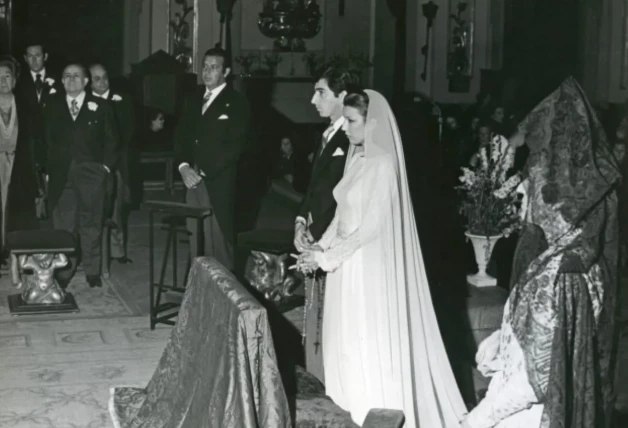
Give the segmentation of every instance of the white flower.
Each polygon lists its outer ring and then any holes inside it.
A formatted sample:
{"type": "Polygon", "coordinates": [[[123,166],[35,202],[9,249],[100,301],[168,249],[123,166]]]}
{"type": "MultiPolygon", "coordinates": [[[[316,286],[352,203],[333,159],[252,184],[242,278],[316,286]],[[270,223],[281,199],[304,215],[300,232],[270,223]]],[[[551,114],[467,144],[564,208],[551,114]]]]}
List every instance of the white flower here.
{"type": "Polygon", "coordinates": [[[51,88],[49,92],[49,94],[55,94],[57,92],[55,88],[51,88]]]}
{"type": "Polygon", "coordinates": [[[90,101],[89,103],[88,101],[88,106],[89,110],[94,111],[96,111],[98,109],[98,105],[94,102],[90,101]]]}
{"type": "Polygon", "coordinates": [[[120,95],[116,94],[115,93],[112,97],[112,101],[122,101],[122,97],[120,95]]]}
{"type": "Polygon", "coordinates": [[[483,147],[480,151],[480,168],[482,171],[486,171],[488,169],[488,165],[487,150],[484,148],[483,147]]]}
{"type": "Polygon", "coordinates": [[[463,167],[462,170],[463,174],[459,179],[461,183],[462,183],[468,188],[472,186],[476,180],[476,176],[475,172],[471,171],[469,168],[463,167]]]}
{"type": "Polygon", "coordinates": [[[503,199],[507,196],[512,193],[515,188],[520,184],[521,180],[520,175],[516,174],[511,177],[502,185],[500,189],[496,190],[494,193],[495,197],[500,198],[498,199],[503,199]]]}
{"type": "Polygon", "coordinates": [[[45,79],[46,83],[50,86],[54,85],[55,81],[53,78],[48,77],[48,78],[45,79]]]}

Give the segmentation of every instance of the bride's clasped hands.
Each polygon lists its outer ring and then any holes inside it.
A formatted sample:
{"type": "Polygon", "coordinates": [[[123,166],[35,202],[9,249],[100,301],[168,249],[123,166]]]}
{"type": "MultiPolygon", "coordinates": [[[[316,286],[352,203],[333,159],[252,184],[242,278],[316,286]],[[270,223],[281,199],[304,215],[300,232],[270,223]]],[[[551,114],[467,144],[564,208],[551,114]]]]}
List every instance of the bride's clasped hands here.
{"type": "Polygon", "coordinates": [[[319,245],[315,244],[305,249],[299,254],[291,254],[292,257],[296,259],[296,263],[289,269],[295,269],[300,272],[306,275],[316,272],[319,267],[319,265],[316,259],[316,253],[324,251],[319,245]]]}

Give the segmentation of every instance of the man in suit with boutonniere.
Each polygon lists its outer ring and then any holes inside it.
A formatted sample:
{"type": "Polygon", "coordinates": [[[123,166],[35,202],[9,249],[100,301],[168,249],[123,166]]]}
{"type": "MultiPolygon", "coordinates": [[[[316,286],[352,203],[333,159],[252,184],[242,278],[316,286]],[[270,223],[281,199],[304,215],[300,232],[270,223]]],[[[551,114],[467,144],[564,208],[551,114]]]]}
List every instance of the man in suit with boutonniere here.
{"type": "MultiPolygon", "coordinates": [[[[84,269],[87,281],[90,287],[101,287],[100,269],[101,265],[101,242],[107,175],[116,170],[119,139],[113,110],[109,102],[86,92],[85,88],[89,80],[85,69],[81,64],[73,63],[65,67],[62,76],[65,93],[51,98],[47,103],[44,110],[45,122],[45,138],[48,148],[46,162],[46,169],[49,175],[49,205],[52,211],[53,227],[57,229],[67,230],[78,235],[80,246],[80,259],[84,269]]],[[[75,254],[70,260],[68,267],[58,271],[58,280],[62,286],[67,286],[76,270],[78,260],[75,254]]]]}
{"type": "MultiPolygon", "coordinates": [[[[175,144],[177,151],[179,170],[186,188],[186,202],[190,205],[213,208],[213,214],[204,221],[204,254],[215,258],[228,269],[234,270],[234,235],[235,195],[237,164],[247,145],[249,136],[250,108],[245,96],[228,86],[226,80],[231,70],[226,62],[226,52],[220,48],[212,48],[205,53],[202,66],[203,90],[193,94],[185,102],[175,133],[175,144]]],[[[196,220],[188,220],[188,228],[191,234],[190,241],[191,256],[196,257],[199,253],[196,234],[196,220]]]]}
{"type": "MultiPolygon", "coordinates": [[[[349,141],[345,133],[340,129],[344,123],[343,110],[343,100],[351,86],[359,87],[359,77],[351,72],[331,67],[326,70],[315,83],[312,102],[321,117],[330,120],[327,128],[323,133],[320,144],[315,149],[313,161],[312,174],[305,198],[295,222],[295,232],[294,245],[299,252],[306,250],[319,240],[333,219],[337,207],[332,191],[343,176],[349,145],[349,141]]],[[[306,320],[303,332],[305,349],[306,369],[324,382],[321,333],[325,277],[323,271],[318,271],[314,277],[306,280],[306,320]]]]}
{"type": "Polygon", "coordinates": [[[24,53],[24,59],[30,70],[26,73],[22,73],[16,88],[16,93],[25,107],[24,109],[30,123],[29,128],[31,135],[31,149],[33,153],[33,158],[39,174],[43,174],[42,168],[45,158],[46,148],[44,138],[44,116],[43,109],[48,100],[58,92],[62,92],[62,88],[46,67],[48,55],[42,42],[36,39],[31,39],[27,44],[24,53]]]}
{"type": "Polygon", "coordinates": [[[105,211],[105,217],[114,223],[110,229],[111,257],[124,265],[133,261],[127,257],[126,244],[128,215],[130,202],[129,169],[129,152],[134,134],[134,119],[133,106],[130,96],[119,91],[115,91],[110,88],[109,76],[105,67],[101,64],[95,63],[90,68],[92,95],[109,101],[116,119],[117,130],[120,140],[117,156],[118,160],[116,170],[109,177],[107,188],[107,197],[105,211]]]}

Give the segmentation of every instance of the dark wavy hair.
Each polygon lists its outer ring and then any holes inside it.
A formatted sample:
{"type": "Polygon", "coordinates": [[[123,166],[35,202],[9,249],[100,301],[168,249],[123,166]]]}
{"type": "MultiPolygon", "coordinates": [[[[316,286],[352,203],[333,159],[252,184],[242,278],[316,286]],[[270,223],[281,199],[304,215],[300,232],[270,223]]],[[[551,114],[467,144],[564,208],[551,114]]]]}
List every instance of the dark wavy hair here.
{"type": "Polygon", "coordinates": [[[357,88],[350,88],[350,92],[345,96],[344,101],[344,106],[351,107],[357,109],[360,114],[366,119],[369,105],[369,97],[363,89],[357,88]]]}
{"type": "Polygon", "coordinates": [[[13,57],[8,55],[0,56],[0,67],[7,67],[11,72],[15,80],[19,79],[20,71],[20,66],[18,61],[13,57]]]}
{"type": "Polygon", "coordinates": [[[209,56],[218,57],[223,59],[223,72],[228,68],[230,67],[228,55],[226,51],[221,47],[219,46],[215,46],[215,47],[208,49],[204,54],[204,59],[209,56]]]}
{"type": "Polygon", "coordinates": [[[319,76],[317,80],[325,80],[328,86],[337,98],[343,91],[349,92],[350,87],[355,87],[361,84],[359,75],[355,72],[334,67],[329,67],[319,76]]]}

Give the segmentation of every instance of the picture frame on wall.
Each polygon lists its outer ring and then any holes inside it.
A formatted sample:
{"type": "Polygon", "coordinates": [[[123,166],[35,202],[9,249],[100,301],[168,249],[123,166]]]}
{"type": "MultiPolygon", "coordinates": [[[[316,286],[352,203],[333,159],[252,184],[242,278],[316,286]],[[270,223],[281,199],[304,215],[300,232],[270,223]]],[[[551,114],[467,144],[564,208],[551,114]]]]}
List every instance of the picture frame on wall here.
{"type": "Polygon", "coordinates": [[[186,71],[193,73],[198,67],[198,4],[199,0],[167,0],[167,14],[168,18],[167,29],[168,38],[167,45],[167,50],[175,59],[186,67],[186,71]]]}
{"type": "Polygon", "coordinates": [[[449,0],[447,67],[447,72],[449,83],[449,92],[456,93],[462,93],[469,92],[471,79],[473,75],[474,63],[474,46],[475,0],[449,0]]]}

